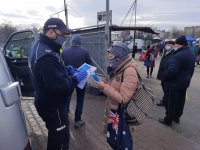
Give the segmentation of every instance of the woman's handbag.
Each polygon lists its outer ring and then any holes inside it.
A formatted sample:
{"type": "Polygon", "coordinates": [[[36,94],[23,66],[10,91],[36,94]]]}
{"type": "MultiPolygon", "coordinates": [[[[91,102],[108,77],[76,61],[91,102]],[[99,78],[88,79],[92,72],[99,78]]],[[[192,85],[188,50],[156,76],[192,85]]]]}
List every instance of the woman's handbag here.
{"type": "Polygon", "coordinates": [[[144,61],[144,65],[148,67],[151,67],[153,61],[152,61],[149,59],[145,59],[144,61]]]}
{"type": "Polygon", "coordinates": [[[107,133],[107,141],[110,146],[115,150],[124,150],[124,149],[128,150],[132,150],[133,146],[133,142],[131,132],[127,124],[123,114],[123,108],[122,110],[121,105],[119,105],[118,110],[110,110],[108,118],[107,133]]]}
{"type": "Polygon", "coordinates": [[[138,79],[138,83],[136,91],[135,91],[133,96],[129,102],[127,104],[123,105],[124,107],[126,120],[128,124],[129,125],[133,126],[136,125],[140,125],[147,116],[154,102],[154,93],[150,88],[145,85],[143,81],[138,72],[137,71],[138,79]]]}

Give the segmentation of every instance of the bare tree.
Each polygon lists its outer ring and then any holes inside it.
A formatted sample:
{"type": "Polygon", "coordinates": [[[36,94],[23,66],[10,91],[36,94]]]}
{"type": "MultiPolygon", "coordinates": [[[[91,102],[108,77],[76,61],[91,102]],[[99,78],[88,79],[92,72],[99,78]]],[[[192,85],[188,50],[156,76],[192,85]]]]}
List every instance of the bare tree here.
{"type": "Polygon", "coordinates": [[[164,36],[163,34],[163,39],[170,39],[170,32],[165,31],[164,36]]]}
{"type": "Polygon", "coordinates": [[[184,31],[180,29],[179,29],[175,26],[174,25],[170,31],[171,37],[172,38],[177,38],[184,34],[184,31]]]}
{"type": "Polygon", "coordinates": [[[8,22],[0,24],[0,43],[2,43],[6,41],[7,38],[8,40],[8,38],[13,32],[17,30],[16,27],[11,24],[11,22],[8,22]]]}

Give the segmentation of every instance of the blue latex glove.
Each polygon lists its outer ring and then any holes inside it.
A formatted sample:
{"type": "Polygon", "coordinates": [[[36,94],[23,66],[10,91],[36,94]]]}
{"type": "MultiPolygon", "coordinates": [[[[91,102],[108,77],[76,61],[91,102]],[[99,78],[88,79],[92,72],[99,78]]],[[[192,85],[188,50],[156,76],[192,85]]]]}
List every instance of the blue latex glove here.
{"type": "Polygon", "coordinates": [[[100,79],[96,73],[95,73],[93,74],[92,75],[93,79],[97,82],[100,82],[100,79]]]}
{"type": "Polygon", "coordinates": [[[66,66],[67,71],[71,74],[69,75],[74,75],[76,73],[81,72],[79,70],[70,65],[66,66]]]}
{"type": "Polygon", "coordinates": [[[74,75],[77,79],[78,83],[82,81],[84,78],[85,80],[87,76],[87,72],[86,71],[82,71],[82,72],[75,73],[74,75]]]}

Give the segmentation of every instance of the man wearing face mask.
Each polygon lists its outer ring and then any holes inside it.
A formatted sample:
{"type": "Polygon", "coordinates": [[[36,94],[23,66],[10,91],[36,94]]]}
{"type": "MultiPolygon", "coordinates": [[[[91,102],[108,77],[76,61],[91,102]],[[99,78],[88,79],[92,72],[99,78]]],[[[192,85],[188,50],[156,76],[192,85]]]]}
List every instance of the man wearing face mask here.
{"type": "Polygon", "coordinates": [[[193,76],[195,63],[195,59],[194,55],[190,49],[189,49],[187,40],[186,40],[185,36],[180,36],[182,37],[177,38],[175,42],[174,51],[170,58],[167,60],[164,71],[163,76],[163,81],[164,81],[167,94],[167,103],[166,116],[163,118],[159,118],[159,122],[168,126],[172,126],[172,120],[176,123],[180,123],[180,117],[182,116],[185,102],[186,92],[187,88],[189,87],[192,76],[193,76]]]}
{"type": "Polygon", "coordinates": [[[46,124],[46,128],[48,129],[48,135],[47,150],[68,150],[69,144],[69,127],[68,112],[66,109],[68,103],[67,98],[70,94],[74,87],[82,80],[87,76],[87,72],[80,72],[73,75],[69,75],[64,63],[60,57],[60,50],[65,39],[64,36],[69,33],[69,29],[65,25],[61,19],[57,18],[50,18],[45,22],[43,30],[43,34],[39,35],[39,39],[32,47],[30,53],[29,62],[29,66],[30,74],[33,86],[35,93],[35,99],[34,103],[37,111],[40,116],[46,124]]]}
{"type": "Polygon", "coordinates": [[[164,94],[163,98],[162,99],[158,104],[157,102],[157,106],[164,106],[165,103],[166,105],[166,96],[165,87],[163,79],[163,75],[166,63],[168,59],[173,53],[174,44],[176,44],[172,41],[170,41],[166,42],[166,43],[163,55],[161,59],[158,71],[157,78],[159,80],[161,80],[161,84],[164,94]]]}

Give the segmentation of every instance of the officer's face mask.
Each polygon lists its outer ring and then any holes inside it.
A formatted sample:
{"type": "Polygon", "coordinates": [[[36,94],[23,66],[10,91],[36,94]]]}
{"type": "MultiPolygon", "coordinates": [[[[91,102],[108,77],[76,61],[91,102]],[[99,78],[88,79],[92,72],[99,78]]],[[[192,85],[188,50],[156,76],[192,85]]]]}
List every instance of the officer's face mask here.
{"type": "Polygon", "coordinates": [[[54,41],[58,44],[62,46],[63,44],[66,40],[66,37],[65,39],[64,35],[59,34],[55,31],[54,31],[56,34],[57,35],[55,40],[54,41]]]}
{"type": "Polygon", "coordinates": [[[57,34],[57,38],[55,40],[56,43],[61,45],[62,46],[65,41],[65,37],[62,36],[57,34]]]}

